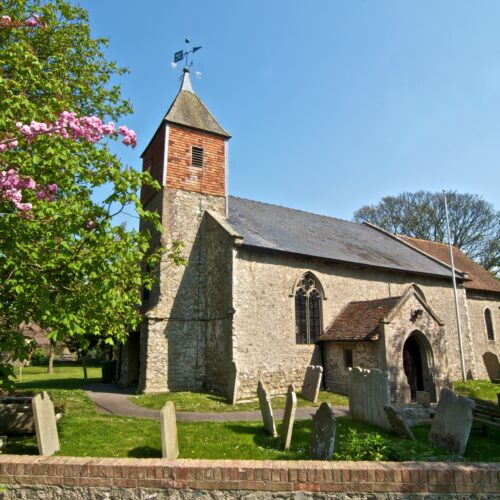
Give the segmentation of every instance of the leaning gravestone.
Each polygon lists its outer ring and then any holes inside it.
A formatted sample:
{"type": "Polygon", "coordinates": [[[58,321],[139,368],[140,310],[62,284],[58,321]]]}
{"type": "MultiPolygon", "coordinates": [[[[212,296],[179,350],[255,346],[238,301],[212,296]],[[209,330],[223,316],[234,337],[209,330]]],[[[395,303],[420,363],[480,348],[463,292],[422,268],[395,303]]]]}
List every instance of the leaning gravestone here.
{"type": "Polygon", "coordinates": [[[273,413],[271,404],[271,400],[270,396],[261,380],[259,380],[258,385],[257,393],[259,401],[260,408],[265,429],[270,434],[274,437],[278,436],[277,435],[273,413]]]}
{"type": "Polygon", "coordinates": [[[176,420],[175,407],[174,403],[170,402],[166,402],[160,413],[160,423],[162,447],[162,457],[169,459],[176,459],[179,454],[176,420]]]}
{"type": "Polygon", "coordinates": [[[364,421],[387,430],[392,429],[384,410],[384,406],[390,405],[390,390],[387,376],[379,369],[366,370],[356,367],[349,370],[348,380],[349,402],[350,417],[356,420],[364,421]]]}
{"type": "Polygon", "coordinates": [[[309,365],[306,370],[304,381],[302,389],[301,394],[306,400],[316,403],[318,399],[320,389],[323,370],[322,366],[309,365]]]}
{"type": "Polygon", "coordinates": [[[435,416],[433,420],[429,437],[430,441],[460,455],[465,451],[471,428],[473,419],[473,411],[475,407],[474,401],[465,397],[458,396],[453,392],[447,389],[442,389],[435,416]]]}
{"type": "Polygon", "coordinates": [[[312,426],[312,434],[310,444],[310,458],[314,460],[332,460],[333,458],[335,444],[336,426],[336,420],[331,406],[327,402],[323,402],[313,417],[312,426]]]}
{"type": "Polygon", "coordinates": [[[297,401],[296,395],[294,391],[294,386],[290,385],[288,389],[287,396],[286,404],[284,412],[281,433],[281,445],[284,450],[288,450],[290,446],[293,430],[297,401]]]}
{"type": "Polygon", "coordinates": [[[43,456],[50,456],[60,450],[59,440],[56,423],[56,418],[53,404],[45,390],[43,393],[35,395],[32,399],[32,405],[35,424],[37,441],[39,454],[43,456]]]}
{"type": "Polygon", "coordinates": [[[415,441],[415,438],[406,421],[397,411],[392,405],[385,405],[384,408],[385,413],[394,433],[403,438],[410,440],[415,441]]]}
{"type": "Polygon", "coordinates": [[[483,359],[490,381],[500,381],[500,363],[497,355],[491,352],[487,352],[483,354],[483,359]]]}
{"type": "Polygon", "coordinates": [[[238,393],[239,385],[238,372],[236,364],[233,360],[229,366],[228,385],[228,399],[231,404],[236,404],[238,393]]]}

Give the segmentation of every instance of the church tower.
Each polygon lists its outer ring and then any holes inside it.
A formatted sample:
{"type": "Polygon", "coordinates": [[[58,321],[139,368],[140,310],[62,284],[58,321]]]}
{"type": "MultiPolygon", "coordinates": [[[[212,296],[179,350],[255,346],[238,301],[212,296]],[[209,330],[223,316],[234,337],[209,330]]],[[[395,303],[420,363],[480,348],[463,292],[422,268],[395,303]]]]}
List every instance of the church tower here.
{"type": "Polygon", "coordinates": [[[161,236],[141,220],[141,230],[149,230],[153,237],[152,244],[155,249],[161,244],[167,250],[157,271],[158,280],[151,293],[144,297],[143,309],[145,317],[140,337],[139,390],[146,392],[160,392],[174,390],[200,390],[205,383],[205,341],[204,330],[207,319],[204,296],[203,253],[204,243],[203,220],[207,209],[225,218],[227,206],[227,144],[230,136],[218,123],[193,90],[188,67],[184,68],[181,87],[175,99],[142,155],[144,171],[148,171],[161,186],[161,192],[145,186],[140,194],[144,209],[159,212],[164,230],[161,236]],[[168,257],[168,248],[176,239],[183,242],[182,256],[187,260],[187,266],[175,266],[168,257]]]}

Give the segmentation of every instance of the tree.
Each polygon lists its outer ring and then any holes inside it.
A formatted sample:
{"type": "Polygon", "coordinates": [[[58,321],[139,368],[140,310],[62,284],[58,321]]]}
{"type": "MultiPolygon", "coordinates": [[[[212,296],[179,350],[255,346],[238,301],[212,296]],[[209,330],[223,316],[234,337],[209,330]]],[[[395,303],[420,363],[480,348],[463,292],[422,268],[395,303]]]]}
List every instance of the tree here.
{"type": "MultiPolygon", "coordinates": [[[[11,360],[26,358],[28,349],[17,326],[22,322],[34,322],[47,329],[52,342],[62,341],[68,337],[98,337],[108,344],[124,340],[129,329],[139,325],[140,289],[151,286],[153,278],[146,270],[155,267],[159,255],[148,251],[148,235],[113,224],[113,217],[128,207],[155,224],[156,230],[161,230],[157,215],[143,211],[136,192],[144,182],[158,186],[149,175],[121,165],[119,159],[110,152],[107,142],[84,137],[52,133],[39,134],[35,139],[22,125],[41,123],[51,127],[64,116],[70,120],[80,117],[93,121],[100,119],[114,120],[131,111],[130,104],[121,97],[120,88],[110,80],[126,71],[104,57],[105,40],[91,38],[87,12],[62,0],[43,2],[36,0],[10,0],[2,3],[6,14],[0,18],[0,141],[11,141],[21,135],[16,145],[0,153],[0,173],[14,172],[21,180],[23,204],[19,205],[6,195],[0,198],[0,350],[11,357],[0,359],[0,388],[9,388],[12,371],[11,360]],[[96,202],[92,195],[97,187],[109,185],[112,193],[103,203],[96,202]],[[28,186],[32,180],[40,189],[28,186]]],[[[170,250],[173,261],[178,263],[178,243],[170,250]]]]}
{"type": "MultiPolygon", "coordinates": [[[[367,221],[393,233],[442,243],[448,242],[443,194],[424,191],[419,191],[414,193],[403,193],[399,195],[385,197],[376,205],[364,206],[355,212],[353,219],[357,222],[367,221]]],[[[494,209],[493,205],[477,195],[456,193],[456,191],[446,192],[449,214],[452,244],[461,250],[486,269],[494,273],[498,272],[500,268],[500,213],[494,209]]]]}

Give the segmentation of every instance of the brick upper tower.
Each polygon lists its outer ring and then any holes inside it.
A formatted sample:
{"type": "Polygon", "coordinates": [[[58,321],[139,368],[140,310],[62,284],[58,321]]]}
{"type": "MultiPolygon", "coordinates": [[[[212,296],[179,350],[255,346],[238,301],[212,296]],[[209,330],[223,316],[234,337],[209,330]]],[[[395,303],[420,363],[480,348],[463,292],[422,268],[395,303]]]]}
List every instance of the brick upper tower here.
{"type": "Polygon", "coordinates": [[[188,262],[187,266],[176,266],[165,256],[158,269],[158,281],[144,303],[145,319],[141,334],[141,344],[139,388],[146,392],[176,390],[197,390],[205,383],[204,348],[207,313],[202,292],[205,286],[203,271],[204,248],[206,239],[203,227],[203,218],[207,209],[226,216],[227,141],[231,137],[218,123],[192,89],[189,70],[185,67],[180,90],[143,154],[143,170],[148,171],[161,186],[161,192],[145,186],[140,194],[144,209],[159,212],[164,230],[163,236],[154,232],[148,223],[141,221],[141,230],[149,230],[153,236],[152,247],[167,246],[174,240],[181,240],[183,244],[183,256],[188,262]]]}

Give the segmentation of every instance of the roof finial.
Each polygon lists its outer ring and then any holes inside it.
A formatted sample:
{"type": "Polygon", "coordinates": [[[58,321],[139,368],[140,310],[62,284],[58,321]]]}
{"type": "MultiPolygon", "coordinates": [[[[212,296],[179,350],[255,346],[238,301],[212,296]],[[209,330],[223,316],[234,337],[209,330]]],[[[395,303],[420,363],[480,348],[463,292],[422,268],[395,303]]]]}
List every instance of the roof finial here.
{"type": "MultiPolygon", "coordinates": [[[[183,70],[182,82],[180,90],[185,90],[193,92],[189,76],[190,70],[193,64],[193,61],[189,62],[189,54],[197,51],[202,48],[201,46],[193,47],[190,51],[188,45],[190,41],[187,37],[185,40],[186,46],[186,50],[181,50],[174,53],[174,60],[171,64],[173,68],[177,68],[177,63],[185,59],[185,64],[183,70]]],[[[200,72],[195,72],[195,74],[198,78],[202,77],[200,72]]]]}

